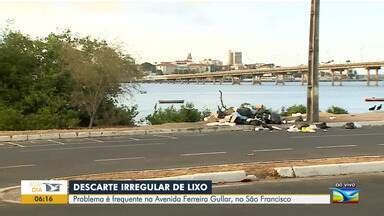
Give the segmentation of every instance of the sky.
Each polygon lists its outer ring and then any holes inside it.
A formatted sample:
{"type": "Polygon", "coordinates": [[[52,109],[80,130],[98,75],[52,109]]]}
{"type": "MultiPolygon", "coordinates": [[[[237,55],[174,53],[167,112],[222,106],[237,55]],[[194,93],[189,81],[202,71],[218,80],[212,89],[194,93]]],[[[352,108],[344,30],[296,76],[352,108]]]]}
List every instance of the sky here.
{"type": "MultiPolygon", "coordinates": [[[[140,63],[147,61],[152,63],[185,59],[190,51],[195,61],[207,58],[218,59],[226,62],[228,50],[241,51],[243,55],[243,63],[273,63],[283,66],[291,66],[307,63],[308,54],[309,22],[310,0],[242,0],[238,1],[220,0],[190,0],[134,1],[130,0],[120,1],[96,1],[39,0],[10,1],[0,0],[0,29],[4,29],[8,25],[15,30],[19,30],[33,37],[43,37],[52,32],[59,32],[69,28],[77,34],[83,36],[90,35],[99,39],[105,39],[113,44],[123,44],[124,51],[130,54],[140,63]]],[[[321,0],[320,37],[320,61],[334,60],[341,63],[347,60],[355,61],[369,61],[384,60],[384,0],[321,0]]]]}

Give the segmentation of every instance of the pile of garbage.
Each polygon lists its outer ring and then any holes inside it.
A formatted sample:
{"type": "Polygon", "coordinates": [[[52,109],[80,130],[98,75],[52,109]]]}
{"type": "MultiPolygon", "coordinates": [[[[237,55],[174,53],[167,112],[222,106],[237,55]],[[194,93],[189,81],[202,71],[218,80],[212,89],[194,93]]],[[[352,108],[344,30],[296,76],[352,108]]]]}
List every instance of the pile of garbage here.
{"type": "Polygon", "coordinates": [[[247,103],[243,103],[238,107],[228,107],[230,108],[218,107],[217,113],[214,113],[204,119],[208,124],[206,125],[248,125],[261,126],[265,128],[274,129],[270,124],[281,124],[282,122],[280,115],[267,109],[266,109],[264,105],[259,105],[253,106],[247,103]]]}
{"type": "MultiPolygon", "coordinates": [[[[289,117],[283,119],[281,115],[268,109],[263,105],[257,105],[253,106],[248,103],[244,103],[237,107],[231,107],[227,108],[224,104],[222,98],[222,92],[220,91],[220,96],[221,106],[218,106],[218,111],[203,119],[207,122],[207,126],[224,126],[247,125],[252,125],[256,126],[254,131],[267,130],[281,130],[283,128],[276,126],[282,124],[287,124],[291,125],[289,128],[286,126],[288,132],[292,132],[313,133],[319,130],[327,131],[328,127],[326,123],[324,122],[313,124],[306,124],[306,115],[301,113],[296,113],[289,117]]],[[[360,124],[353,122],[344,124],[344,129],[352,129],[361,128],[360,124]]]]}

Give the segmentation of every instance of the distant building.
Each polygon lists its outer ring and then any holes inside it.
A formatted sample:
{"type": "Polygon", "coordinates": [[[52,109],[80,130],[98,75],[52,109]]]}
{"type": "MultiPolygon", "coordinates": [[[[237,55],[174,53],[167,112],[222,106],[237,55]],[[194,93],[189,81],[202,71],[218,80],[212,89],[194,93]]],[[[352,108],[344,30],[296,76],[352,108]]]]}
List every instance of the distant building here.
{"type": "Polygon", "coordinates": [[[224,65],[223,64],[223,62],[219,60],[209,59],[205,59],[199,63],[203,64],[207,66],[207,71],[212,72],[220,71],[219,70],[220,66],[224,65]]]}
{"type": "Polygon", "coordinates": [[[156,69],[162,71],[163,75],[171,74],[175,73],[176,69],[177,69],[177,65],[171,62],[161,62],[160,64],[156,65],[156,69]]]}
{"type": "MultiPolygon", "coordinates": [[[[191,53],[188,53],[187,59],[183,60],[178,60],[171,62],[161,62],[160,64],[156,65],[156,69],[162,71],[163,75],[172,74],[195,73],[199,73],[208,71],[209,69],[209,65],[202,62],[201,63],[197,63],[193,62],[192,55],[191,53]]],[[[214,61],[219,61],[217,60],[211,60],[214,61]]],[[[215,62],[213,63],[217,63],[219,62],[215,62]]]]}
{"type": "Polygon", "coordinates": [[[195,64],[193,63],[188,65],[189,69],[190,72],[194,73],[198,73],[207,72],[208,70],[208,66],[205,64],[195,64]]]}
{"type": "Polygon", "coordinates": [[[242,58],[242,52],[234,52],[231,50],[229,50],[228,53],[228,60],[227,65],[229,65],[231,69],[241,69],[245,67],[243,67],[242,58]]]}
{"type": "Polygon", "coordinates": [[[236,66],[242,65],[242,52],[234,52],[233,57],[233,62],[234,64],[232,65],[238,65],[236,66]]]}
{"type": "Polygon", "coordinates": [[[227,65],[231,66],[234,65],[234,55],[233,57],[234,53],[230,50],[229,49],[228,54],[227,65]]]}
{"type": "Polygon", "coordinates": [[[219,66],[223,65],[223,62],[219,60],[209,59],[205,59],[200,62],[201,64],[210,65],[214,65],[219,66]]]}

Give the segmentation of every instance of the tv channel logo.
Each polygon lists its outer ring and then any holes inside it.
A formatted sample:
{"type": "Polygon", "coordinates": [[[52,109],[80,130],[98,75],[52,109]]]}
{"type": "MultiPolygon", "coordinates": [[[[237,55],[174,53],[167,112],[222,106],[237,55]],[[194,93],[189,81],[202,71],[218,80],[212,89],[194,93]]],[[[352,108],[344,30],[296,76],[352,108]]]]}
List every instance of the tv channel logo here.
{"type": "Polygon", "coordinates": [[[354,203],[359,203],[359,189],[355,187],[351,187],[343,186],[342,187],[338,187],[330,188],[331,190],[331,195],[332,203],[339,203],[343,204],[354,203]]]}
{"type": "Polygon", "coordinates": [[[60,190],[60,186],[61,188],[62,184],[52,183],[43,183],[45,186],[45,191],[48,192],[59,192],[60,190]]]}

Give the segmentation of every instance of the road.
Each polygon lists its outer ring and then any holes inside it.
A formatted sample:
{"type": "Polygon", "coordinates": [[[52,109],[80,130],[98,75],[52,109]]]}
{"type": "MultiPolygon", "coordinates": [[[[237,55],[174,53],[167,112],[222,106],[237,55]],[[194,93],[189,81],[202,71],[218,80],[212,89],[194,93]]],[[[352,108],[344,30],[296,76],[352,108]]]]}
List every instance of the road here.
{"type": "Polygon", "coordinates": [[[0,204],[0,214],[16,216],[21,215],[37,215],[41,216],[48,215],[62,216],[73,215],[90,215],[95,216],[99,215],[103,216],[108,215],[154,215],[158,216],[175,215],[181,215],[185,216],[194,215],[218,215],[222,216],[243,215],[282,215],[286,216],[309,215],[313,216],[336,215],[346,215],[350,216],[365,215],[382,215],[384,210],[382,193],[384,192],[383,186],[384,178],[384,173],[370,174],[350,176],[318,178],[277,180],[266,182],[257,182],[246,184],[227,185],[214,188],[214,193],[221,193],[226,194],[237,193],[251,193],[256,194],[265,193],[284,194],[282,193],[311,194],[329,194],[329,188],[333,187],[335,183],[341,182],[346,183],[356,183],[360,191],[360,204],[354,204],[307,205],[275,205],[271,206],[263,205],[109,205],[105,206],[95,205],[72,205],[40,206],[8,204],[0,204]]]}
{"type": "Polygon", "coordinates": [[[366,127],[361,129],[349,130],[338,128],[331,129],[327,132],[320,132],[312,134],[290,133],[284,131],[262,132],[249,131],[201,134],[153,135],[141,136],[109,137],[74,139],[45,140],[29,142],[0,142],[0,187],[12,186],[19,183],[21,179],[46,179],[57,177],[91,173],[132,170],[167,168],[228,163],[314,158],[349,156],[366,155],[384,155],[384,127],[366,127]]]}

